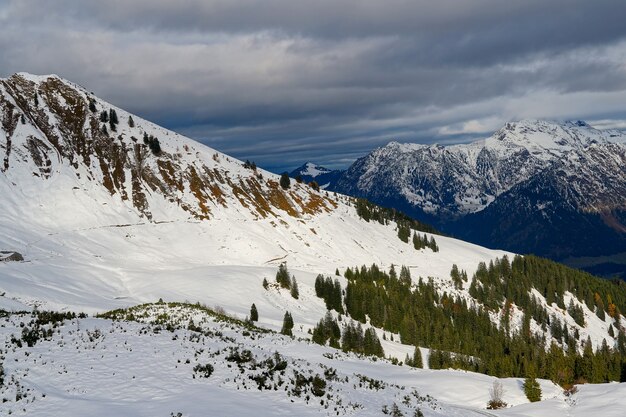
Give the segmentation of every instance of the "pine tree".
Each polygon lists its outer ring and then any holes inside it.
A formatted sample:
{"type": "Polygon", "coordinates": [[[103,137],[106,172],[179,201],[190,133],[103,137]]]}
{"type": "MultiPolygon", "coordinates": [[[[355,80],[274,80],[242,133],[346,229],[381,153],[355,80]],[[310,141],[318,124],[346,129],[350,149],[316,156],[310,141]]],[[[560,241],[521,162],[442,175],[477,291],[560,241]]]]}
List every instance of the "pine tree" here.
{"type": "Polygon", "coordinates": [[[532,373],[525,379],[523,386],[525,394],[527,398],[530,402],[536,402],[541,400],[542,391],[540,386],[538,382],[534,376],[534,372],[530,372],[532,373]]]}
{"type": "Polygon", "coordinates": [[[457,265],[453,263],[452,269],[450,273],[450,275],[456,289],[462,289],[463,287],[463,281],[457,265]]]}
{"type": "Polygon", "coordinates": [[[423,363],[422,358],[421,351],[418,346],[416,346],[414,352],[413,357],[411,362],[411,366],[418,368],[423,368],[423,363]]]}
{"type": "Polygon", "coordinates": [[[94,100],[90,100],[89,103],[89,109],[92,113],[96,113],[97,109],[94,100]]]}
{"type": "Polygon", "coordinates": [[[291,280],[287,267],[286,262],[284,262],[279,265],[279,269],[276,275],[276,281],[281,287],[282,288],[290,289],[291,287],[291,280]]]}
{"type": "Polygon", "coordinates": [[[398,238],[402,241],[408,244],[408,240],[411,232],[409,227],[408,227],[404,225],[398,224],[398,238]]]}
{"type": "Polygon", "coordinates": [[[119,123],[119,122],[116,111],[114,109],[110,109],[109,111],[109,115],[110,123],[114,125],[120,124],[119,123]]]}
{"type": "Polygon", "coordinates": [[[431,236],[430,240],[428,245],[433,252],[438,252],[439,250],[438,246],[434,238],[434,237],[431,236]]]}
{"type": "Polygon", "coordinates": [[[292,276],[291,284],[291,288],[290,292],[291,296],[295,299],[298,299],[299,297],[299,291],[297,282],[295,276],[292,276]]]}
{"type": "Polygon", "coordinates": [[[100,113],[100,121],[103,123],[107,123],[109,121],[109,117],[108,113],[104,110],[100,113]]]}
{"type": "Polygon", "coordinates": [[[256,305],[254,303],[251,305],[250,314],[250,321],[254,322],[258,321],[258,313],[256,305]]]}
{"type": "Polygon", "coordinates": [[[103,124],[101,129],[102,133],[103,133],[107,135],[108,135],[108,130],[106,126],[106,124],[103,124]]]}
{"type": "Polygon", "coordinates": [[[283,323],[281,331],[281,334],[289,336],[293,336],[293,334],[292,330],[294,326],[293,318],[292,318],[291,314],[287,311],[284,316],[283,323]]]}
{"type": "Polygon", "coordinates": [[[129,116],[128,121],[128,125],[130,128],[134,128],[135,126],[134,120],[133,120],[132,116],[129,116]]]}
{"type": "Polygon", "coordinates": [[[266,278],[264,278],[262,284],[264,289],[267,290],[269,286],[269,284],[266,278]]]}
{"type": "Polygon", "coordinates": [[[284,172],[285,173],[281,174],[280,181],[280,186],[284,189],[289,189],[290,187],[290,179],[288,175],[288,173],[284,172]]]}
{"type": "Polygon", "coordinates": [[[364,355],[371,355],[380,357],[384,357],[384,352],[381,344],[378,338],[374,329],[370,327],[364,332],[363,351],[364,355]]]}

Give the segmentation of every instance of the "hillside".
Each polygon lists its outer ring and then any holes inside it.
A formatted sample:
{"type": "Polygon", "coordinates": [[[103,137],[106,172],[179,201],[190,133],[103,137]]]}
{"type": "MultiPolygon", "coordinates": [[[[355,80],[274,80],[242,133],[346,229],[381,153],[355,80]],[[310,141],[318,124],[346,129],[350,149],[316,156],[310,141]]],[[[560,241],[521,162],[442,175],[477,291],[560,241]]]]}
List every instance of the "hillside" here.
{"type": "Polygon", "coordinates": [[[595,267],[594,272],[610,274],[624,272],[624,267],[601,260],[601,256],[614,255],[617,263],[626,250],[626,228],[624,224],[626,185],[626,134],[617,130],[600,131],[581,121],[563,123],[528,120],[508,124],[488,138],[470,144],[447,146],[391,143],[356,161],[330,189],[347,194],[366,198],[376,203],[401,210],[450,234],[486,246],[503,248],[519,253],[533,253],[582,267],[595,267]],[[582,257],[588,258],[583,263],[575,261],[582,257]]]}
{"type": "MultiPolygon", "coordinates": [[[[420,407],[424,415],[482,415],[494,377],[479,373],[398,366],[417,351],[425,368],[463,368],[496,375],[505,383],[511,416],[521,404],[541,416],[557,407],[562,415],[586,412],[552,382],[541,379],[545,402],[529,404],[521,389],[522,363],[512,352],[532,352],[545,364],[540,373],[556,380],[553,370],[560,364],[596,383],[618,379],[625,343],[622,311],[626,311],[626,289],[545,261],[523,258],[432,233],[430,228],[364,202],[294,182],[284,190],[277,175],[248,167],[233,158],[139,118],[58,77],[18,74],[0,82],[2,129],[0,148],[5,162],[0,173],[0,251],[23,256],[0,262],[1,354],[4,373],[0,394],[8,399],[0,408],[21,415],[45,415],[52,410],[65,410],[65,415],[104,414],[112,402],[119,415],[154,415],[154,411],[200,415],[207,408],[244,415],[266,410],[268,415],[377,415],[395,403],[408,415],[420,407]],[[339,286],[339,302],[334,305],[345,352],[309,342],[329,308],[317,282],[320,273],[339,286]],[[298,382],[297,372],[307,379],[324,373],[324,366],[337,369],[338,378],[323,376],[334,393],[325,403],[287,394],[300,385],[312,388],[312,382],[298,382]],[[277,349],[288,360],[288,378],[273,374],[269,400],[254,381],[277,349]],[[350,347],[344,337],[358,320],[361,329],[374,334],[387,358],[365,358],[359,342],[350,347]],[[275,282],[280,265],[285,265],[298,284],[298,297],[275,282]],[[256,365],[236,365],[227,357],[232,348],[254,352],[256,365]],[[292,313],[294,337],[279,335],[286,312],[292,313]],[[212,365],[215,373],[206,380],[194,375],[194,365],[212,365]],[[255,304],[260,317],[253,327],[244,321],[255,304]],[[468,344],[455,344],[476,317],[468,344]],[[598,363],[587,370],[573,368],[588,359],[598,363]],[[528,338],[518,347],[500,345],[520,340],[523,334],[528,338]],[[427,325],[429,330],[416,334],[409,329],[427,325]],[[497,358],[488,356],[501,347],[506,353],[497,358]],[[68,312],[103,315],[99,317],[74,316],[68,312]],[[184,304],[150,304],[160,299],[184,304]],[[366,394],[360,392],[362,384],[374,387],[366,394]],[[65,312],[60,318],[41,311],[65,312]],[[547,356],[550,349],[563,356],[547,356]]],[[[604,407],[621,398],[624,384],[609,383],[582,388],[576,398],[604,407]],[[598,390],[612,390],[606,398],[597,397],[598,390]]]]}

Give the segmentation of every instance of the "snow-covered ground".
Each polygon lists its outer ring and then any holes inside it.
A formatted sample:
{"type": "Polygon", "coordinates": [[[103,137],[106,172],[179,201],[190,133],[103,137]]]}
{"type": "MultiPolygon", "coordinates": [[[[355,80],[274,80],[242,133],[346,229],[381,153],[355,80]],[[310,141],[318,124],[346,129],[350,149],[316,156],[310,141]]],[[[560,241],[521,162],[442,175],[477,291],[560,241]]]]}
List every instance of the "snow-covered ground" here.
{"type": "MultiPolygon", "coordinates": [[[[19,252],[24,262],[0,262],[0,310],[20,311],[49,309],[93,314],[163,299],[219,307],[235,318],[245,319],[253,302],[259,308],[259,327],[279,331],[285,311],[292,312],[295,336],[305,338],[327,310],[314,291],[315,277],[321,273],[347,282],[334,271],[374,263],[387,270],[392,265],[408,265],[414,280],[432,278],[442,291],[468,297],[467,291],[454,290],[449,274],[453,264],[472,275],[479,262],[488,262],[507,253],[436,235],[439,253],[399,241],[395,223],[384,225],[359,219],[348,198],[294,183],[289,191],[278,190],[293,207],[299,207],[295,201],[318,198],[326,209],[291,213],[274,206],[266,217],[254,210],[253,195],[235,196],[236,185],[261,176],[260,192],[276,192],[269,183],[279,178],[265,171],[253,172],[232,158],[133,116],[135,127],[119,125],[120,141],[132,144],[131,134],[145,133],[159,137],[164,148],[172,151],[183,168],[211,169],[230,180],[221,183],[224,202],[210,200],[210,219],[201,220],[180,208],[180,201],[198,205],[189,187],[173,198],[145,186],[153,221],[148,221],[128,199],[120,198],[120,189],[132,190],[129,178],[115,194],[101,184],[98,163],[72,165],[62,157],[50,161],[50,177],[33,176],[40,168],[30,160],[24,146],[31,134],[47,141],[30,123],[16,125],[9,170],[0,172],[0,250],[19,252]],[[263,279],[273,282],[279,264],[284,261],[299,283],[300,299],[294,300],[286,290],[262,288],[263,279]]],[[[224,350],[236,345],[266,359],[277,350],[300,372],[323,373],[323,366],[333,366],[344,382],[334,381],[334,404],[342,414],[381,415],[383,406],[395,403],[410,416],[419,402],[425,416],[482,416],[494,378],[468,372],[417,370],[380,361],[364,360],[326,348],[272,334],[247,336],[242,329],[205,319],[206,330],[228,336],[205,337],[200,343],[192,330],[156,333],[145,325],[88,318],[66,323],[50,340],[42,340],[33,347],[17,347],[10,335],[19,337],[29,318],[16,315],[1,319],[0,338],[5,373],[4,404],[0,404],[0,411],[20,415],[175,415],[194,416],[217,415],[334,415],[335,410],[315,401],[296,400],[285,393],[242,388],[243,376],[251,375],[226,361],[224,350]],[[214,358],[215,373],[209,379],[193,378],[193,364],[214,358]],[[360,388],[358,374],[383,381],[387,387],[379,392],[360,388]],[[25,398],[14,402],[18,385],[25,398]],[[428,393],[436,400],[419,400],[428,393]]],[[[528,405],[518,378],[503,380],[510,415],[579,415],[592,407],[601,407],[602,415],[620,415],[612,408],[624,394],[623,383],[581,388],[580,393],[567,401],[553,384],[542,380],[545,402],[528,405]]],[[[402,360],[415,348],[398,343],[399,337],[381,339],[386,355],[402,360]]],[[[606,325],[585,309],[590,329],[581,329],[582,338],[590,333],[596,346],[606,335],[606,325]]],[[[129,115],[116,107],[120,120],[126,120],[129,115]]],[[[112,108],[110,104],[98,101],[99,108],[112,108]]]]}
{"type": "Polygon", "coordinates": [[[16,315],[1,320],[0,337],[3,341],[4,370],[8,377],[0,391],[0,397],[7,399],[0,406],[1,415],[128,416],[182,415],[186,417],[213,415],[304,415],[348,415],[379,416],[385,406],[390,410],[395,403],[406,416],[414,415],[418,407],[425,416],[468,416],[491,415],[520,416],[587,416],[591,415],[622,416],[626,384],[606,384],[580,387],[579,392],[568,398],[563,395],[560,388],[548,381],[540,381],[544,402],[529,404],[523,393],[521,379],[511,378],[500,380],[504,388],[503,400],[514,408],[498,411],[484,411],[495,378],[462,371],[433,371],[393,365],[386,361],[363,358],[274,333],[264,333],[242,327],[238,323],[225,322],[193,306],[170,306],[162,304],[132,310],[139,323],[91,318],[67,320],[48,337],[39,340],[32,348],[9,341],[13,335],[19,338],[24,322],[26,328],[32,328],[31,315],[16,315]],[[297,374],[306,379],[319,375],[325,382],[324,395],[316,396],[311,389],[311,382],[302,382],[298,396],[297,374]],[[214,368],[207,379],[194,367],[208,364],[214,368]],[[253,359],[237,364],[233,352],[245,357],[245,350],[249,350],[253,359]],[[276,365],[285,360],[284,370],[276,365]],[[194,330],[187,329],[191,322],[194,330]]]}
{"type": "Polygon", "coordinates": [[[565,398],[558,387],[547,381],[540,381],[545,401],[528,405],[522,390],[522,379],[503,379],[504,401],[515,407],[497,412],[480,411],[489,399],[489,390],[496,378],[462,371],[432,371],[393,365],[383,360],[374,361],[273,333],[264,333],[246,329],[235,323],[221,321],[199,309],[183,306],[153,305],[133,311],[140,323],[91,318],[67,320],[46,340],[39,340],[34,347],[19,346],[8,339],[22,332],[20,322],[31,328],[30,315],[16,315],[4,320],[0,332],[0,340],[4,339],[4,372],[10,376],[0,390],[0,396],[8,400],[0,405],[2,415],[48,416],[52,415],[129,416],[182,415],[187,417],[213,415],[381,415],[383,407],[396,405],[408,417],[419,408],[425,416],[477,416],[481,415],[534,416],[573,416],[594,415],[600,408],[604,416],[622,416],[626,384],[608,384],[582,387],[572,398],[565,398]],[[318,375],[326,382],[323,396],[312,394],[310,382],[302,384],[300,396],[296,394],[296,379],[298,374],[306,379],[318,375]],[[243,356],[245,350],[250,350],[253,359],[239,364],[233,361],[234,351],[243,356]],[[211,364],[214,372],[206,379],[194,366],[211,364]],[[275,366],[283,359],[286,363],[284,370],[275,366]],[[192,319],[194,330],[186,329],[192,319]],[[15,394],[23,398],[18,402],[14,402],[15,394]],[[265,373],[265,381],[258,379],[265,373]]]}

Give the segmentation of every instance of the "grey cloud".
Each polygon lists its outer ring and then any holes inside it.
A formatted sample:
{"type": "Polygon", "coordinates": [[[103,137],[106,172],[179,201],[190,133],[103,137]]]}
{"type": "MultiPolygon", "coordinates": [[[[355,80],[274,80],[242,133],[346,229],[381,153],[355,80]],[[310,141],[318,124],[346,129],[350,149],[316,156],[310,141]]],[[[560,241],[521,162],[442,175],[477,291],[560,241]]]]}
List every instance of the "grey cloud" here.
{"type": "Polygon", "coordinates": [[[626,119],[621,99],[626,89],[626,25],[622,24],[626,3],[603,0],[592,2],[573,0],[506,2],[493,0],[421,2],[407,1],[354,1],[233,0],[177,2],[150,0],[100,2],[15,0],[0,6],[0,73],[6,76],[17,71],[57,74],[79,83],[117,105],[239,157],[252,159],[278,170],[311,159],[337,167],[392,139],[445,143],[467,141],[516,117],[565,118],[626,119]]]}

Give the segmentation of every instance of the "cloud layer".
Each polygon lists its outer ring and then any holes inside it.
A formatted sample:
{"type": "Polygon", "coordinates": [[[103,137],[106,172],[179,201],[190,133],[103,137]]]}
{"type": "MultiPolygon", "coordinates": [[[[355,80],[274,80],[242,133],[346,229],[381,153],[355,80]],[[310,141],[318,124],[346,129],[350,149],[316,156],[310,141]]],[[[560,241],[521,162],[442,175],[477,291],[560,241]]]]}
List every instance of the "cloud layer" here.
{"type": "Polygon", "coordinates": [[[399,0],[320,0],[312,2],[293,0],[192,0],[180,2],[153,0],[90,2],[75,0],[10,0],[0,5],[0,75],[5,76],[15,72],[55,73],[83,85],[113,103],[237,157],[256,161],[261,166],[281,170],[311,159],[335,167],[343,166],[372,149],[393,139],[402,141],[452,143],[487,135],[507,121],[524,118],[597,120],[603,126],[623,126],[626,119],[626,3],[620,1],[530,0],[523,2],[444,0],[438,2],[399,0]]]}

